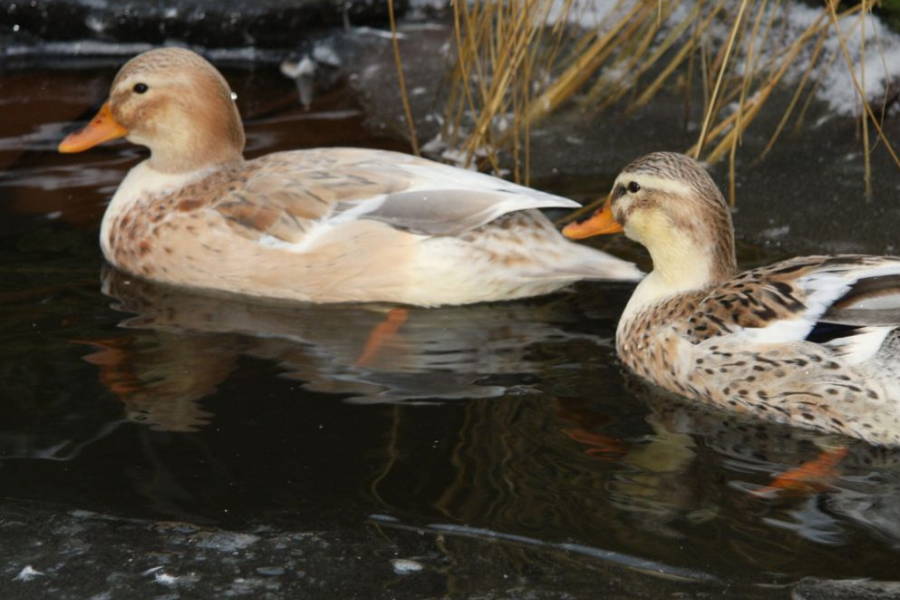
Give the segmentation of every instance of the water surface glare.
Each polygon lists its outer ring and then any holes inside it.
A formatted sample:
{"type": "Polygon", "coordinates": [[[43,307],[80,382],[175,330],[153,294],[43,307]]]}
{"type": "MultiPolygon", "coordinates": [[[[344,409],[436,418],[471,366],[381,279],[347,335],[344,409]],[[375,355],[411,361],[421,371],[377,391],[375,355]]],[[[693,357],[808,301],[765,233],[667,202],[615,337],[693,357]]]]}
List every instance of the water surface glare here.
{"type": "MultiPolygon", "coordinates": [[[[364,351],[368,333],[385,319],[389,306],[303,306],[254,302],[153,286],[104,267],[96,236],[106,200],[143,151],[120,142],[70,157],[54,153],[68,122],[88,116],[103,98],[116,68],[43,68],[0,73],[0,95],[7,118],[0,127],[0,331],[0,535],[7,535],[0,589],[52,580],[65,588],[65,562],[82,560],[103,545],[154,552],[140,532],[157,534],[168,558],[114,568],[129,585],[160,585],[161,572],[184,578],[179,589],[199,589],[220,577],[269,577],[288,598],[315,579],[348,597],[362,589],[364,597],[568,597],[655,597],[700,593],[739,598],[788,598],[793,585],[807,578],[897,580],[900,572],[900,453],[855,444],[831,481],[801,494],[762,499],[753,494],[775,475],[817,455],[817,435],[696,410],[623,374],[612,346],[616,321],[632,289],[629,285],[583,284],[566,293],[524,301],[432,310],[412,309],[398,333],[372,356],[364,351]],[[217,551],[240,557],[228,576],[205,570],[217,551]],[[40,550],[14,524],[46,520],[60,527],[34,528],[32,540],[48,541],[40,550]],[[318,552],[335,560],[298,566],[299,557],[318,552]],[[87,539],[78,551],[66,539],[87,539]]],[[[347,86],[320,96],[307,112],[298,105],[294,85],[269,67],[226,69],[248,125],[248,155],[320,145],[354,145],[404,150],[402,143],[370,132],[347,86]]],[[[744,266],[776,257],[745,253],[744,266]]],[[[622,242],[613,242],[626,254],[636,250],[622,242]]],[[[116,561],[93,558],[104,569],[116,561]]]]}

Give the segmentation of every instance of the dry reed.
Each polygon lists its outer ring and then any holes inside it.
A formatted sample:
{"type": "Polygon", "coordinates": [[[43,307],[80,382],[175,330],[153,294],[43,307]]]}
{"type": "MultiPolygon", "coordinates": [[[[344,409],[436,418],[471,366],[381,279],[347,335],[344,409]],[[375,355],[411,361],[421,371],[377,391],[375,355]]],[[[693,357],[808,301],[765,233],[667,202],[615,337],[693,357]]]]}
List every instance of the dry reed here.
{"type": "Polygon", "coordinates": [[[820,14],[798,36],[779,36],[779,26],[790,3],[783,0],[635,0],[618,2],[600,26],[576,33],[566,20],[577,8],[575,0],[475,0],[453,2],[456,57],[444,118],[444,141],[463,152],[466,164],[482,157],[493,171],[500,171],[500,152],[512,153],[514,179],[528,183],[530,130],[537,121],[568,103],[579,102],[594,116],[617,104],[635,112],[646,106],[666,85],[679,80],[690,104],[702,98],[703,118],[697,142],[686,151],[711,164],[728,156],[732,183],[730,198],[734,201],[734,162],[743,135],[761,113],[777,89],[790,79],[798,83],[761,157],[769,153],[793,117],[798,131],[822,76],[842,56],[853,79],[859,103],[861,140],[864,152],[866,190],[870,190],[870,127],[900,169],[900,161],[881,129],[881,118],[865,95],[865,35],[861,35],[859,78],[843,30],[856,17],[860,29],[876,0],[862,0],[860,4],[840,10],[836,0],[826,0],[820,14]],[[829,36],[838,36],[841,53],[826,52],[829,36]],[[710,32],[724,23],[729,31],[723,43],[710,32]],[[554,25],[545,24],[554,7],[557,11],[554,25]],[[685,16],[675,23],[675,14],[685,16]]]}

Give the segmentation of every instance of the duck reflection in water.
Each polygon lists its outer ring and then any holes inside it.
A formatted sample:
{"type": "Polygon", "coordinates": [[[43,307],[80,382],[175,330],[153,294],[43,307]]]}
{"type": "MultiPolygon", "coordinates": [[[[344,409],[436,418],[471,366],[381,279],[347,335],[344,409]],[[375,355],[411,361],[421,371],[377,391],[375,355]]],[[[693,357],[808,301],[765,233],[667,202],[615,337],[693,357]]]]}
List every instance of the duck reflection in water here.
{"type": "Polygon", "coordinates": [[[646,419],[650,429],[645,435],[625,439],[613,438],[605,416],[583,400],[567,402],[557,415],[573,425],[562,432],[581,446],[584,454],[605,463],[609,500],[641,529],[672,538],[690,537],[684,527],[696,527],[725,518],[735,527],[733,544],[746,556],[773,569],[775,562],[795,556],[793,549],[771,547],[772,527],[797,532],[795,540],[837,543],[846,533],[845,521],[860,525],[893,544],[900,543],[900,523],[895,498],[900,485],[900,450],[857,443],[844,437],[794,428],[720,410],[690,402],[623,371],[627,392],[650,407],[646,419]],[[780,474],[810,462],[825,447],[843,448],[840,463],[798,479],[785,479],[780,474]],[[736,514],[749,516],[749,521],[743,524],[733,519],[736,514]]]}
{"type": "Polygon", "coordinates": [[[612,339],[576,331],[579,313],[572,297],[561,295],[517,302],[434,309],[398,309],[375,305],[305,305],[252,301],[189,291],[142,281],[108,267],[103,274],[103,292],[116,300],[114,308],[134,315],[121,320],[122,336],[88,342],[96,349],[84,359],[100,368],[101,382],[124,403],[130,419],[164,431],[193,431],[212,420],[211,406],[199,406],[236,368],[241,357],[256,358],[278,366],[280,376],[298,381],[304,390],[341,395],[345,401],[360,403],[405,402],[425,403],[457,399],[491,398],[518,391],[527,391],[546,364],[530,354],[535,344],[582,339],[609,347],[612,339]],[[376,344],[370,335],[373,330],[381,334],[376,344]]]}

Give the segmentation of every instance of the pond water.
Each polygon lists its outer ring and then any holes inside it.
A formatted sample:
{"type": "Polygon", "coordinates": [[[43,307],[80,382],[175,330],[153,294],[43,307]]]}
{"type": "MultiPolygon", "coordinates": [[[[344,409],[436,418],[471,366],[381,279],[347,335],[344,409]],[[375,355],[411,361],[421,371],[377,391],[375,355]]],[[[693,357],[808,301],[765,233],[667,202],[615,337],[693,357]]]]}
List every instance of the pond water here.
{"type": "MultiPolygon", "coordinates": [[[[776,475],[817,455],[817,436],[690,408],[623,374],[613,349],[615,323],[632,289],[629,285],[582,283],[566,293],[524,301],[432,310],[412,309],[394,336],[374,353],[366,351],[367,334],[386,318],[390,307],[274,305],[186,293],[143,283],[105,268],[96,239],[105,202],[143,151],[121,142],[69,157],[54,152],[68,122],[90,116],[107,91],[118,61],[43,62],[36,68],[0,72],[0,102],[6,116],[0,126],[0,328],[0,540],[0,597],[178,597],[541,598],[812,598],[897,592],[897,587],[841,582],[859,578],[900,580],[900,454],[856,444],[831,478],[810,490],[764,498],[754,494],[776,475]]],[[[344,85],[316,98],[308,111],[299,106],[294,85],[269,65],[223,68],[237,93],[248,131],[248,155],[327,144],[406,149],[404,143],[372,133],[350,90],[344,85]]],[[[776,252],[741,249],[744,267],[780,258],[776,252]]],[[[604,191],[615,172],[602,181],[583,181],[574,187],[604,191]]],[[[635,249],[614,239],[613,250],[628,255],[635,249]]]]}

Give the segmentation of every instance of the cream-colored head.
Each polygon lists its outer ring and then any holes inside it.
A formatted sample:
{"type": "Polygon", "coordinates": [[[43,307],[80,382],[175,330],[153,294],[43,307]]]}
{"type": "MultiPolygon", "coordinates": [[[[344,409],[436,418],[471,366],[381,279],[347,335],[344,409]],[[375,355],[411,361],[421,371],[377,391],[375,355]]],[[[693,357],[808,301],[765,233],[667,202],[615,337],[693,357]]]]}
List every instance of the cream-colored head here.
{"type": "Polygon", "coordinates": [[[653,260],[655,272],[670,286],[681,289],[696,289],[731,277],[736,271],[732,223],[729,210],[721,193],[705,169],[695,160],[682,154],[659,152],[644,156],[625,167],[616,179],[610,197],[612,216],[622,227],[627,236],[647,247],[653,260]]]}
{"type": "Polygon", "coordinates": [[[228,84],[219,72],[207,61],[192,51],[179,48],[165,48],[148,51],[132,59],[121,68],[112,84],[108,103],[87,128],[64,141],[59,148],[65,152],[81,151],[103,141],[124,135],[130,142],[148,147],[151,151],[150,166],[158,171],[170,173],[186,172],[241,159],[244,145],[243,127],[228,84]],[[91,127],[104,127],[104,133],[90,138],[91,127]]]}

